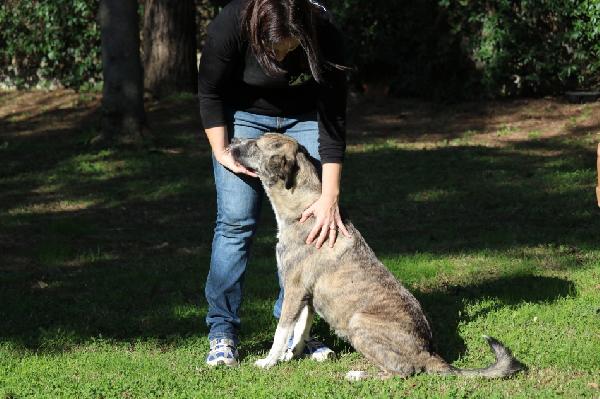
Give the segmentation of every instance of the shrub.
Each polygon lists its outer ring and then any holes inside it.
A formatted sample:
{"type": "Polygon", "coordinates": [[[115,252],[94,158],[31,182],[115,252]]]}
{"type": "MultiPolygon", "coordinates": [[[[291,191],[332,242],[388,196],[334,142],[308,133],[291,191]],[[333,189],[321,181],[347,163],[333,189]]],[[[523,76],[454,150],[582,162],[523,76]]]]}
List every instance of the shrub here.
{"type": "Polygon", "coordinates": [[[347,34],[352,63],[357,69],[354,80],[360,82],[384,78],[390,80],[392,90],[400,94],[432,98],[533,95],[555,94],[567,89],[597,87],[600,83],[600,0],[493,0],[482,2],[466,0],[425,0],[418,2],[406,2],[374,0],[367,4],[360,0],[344,0],[336,2],[330,2],[338,23],[347,34]]]}
{"type": "Polygon", "coordinates": [[[469,53],[481,72],[481,82],[485,93],[499,95],[532,95],[555,94],[565,89],[590,88],[598,84],[600,75],[600,3],[596,0],[497,0],[486,2],[455,1],[441,0],[440,4],[447,10],[453,31],[467,39],[469,53]]]}
{"type": "Polygon", "coordinates": [[[346,34],[351,62],[356,69],[354,80],[360,83],[385,80],[389,81],[393,91],[406,95],[414,95],[424,97],[442,97],[455,82],[462,81],[470,68],[467,58],[461,56],[461,50],[457,38],[449,33],[449,28],[445,16],[438,6],[436,0],[424,0],[416,2],[373,0],[366,6],[362,0],[347,0],[335,3],[331,2],[336,21],[346,34]]]}
{"type": "Polygon", "coordinates": [[[96,17],[98,0],[5,0],[0,7],[0,80],[9,86],[30,87],[39,84],[58,84],[70,87],[79,87],[85,84],[93,83],[101,79],[100,45],[100,35],[96,17]]]}
{"type": "MultiPolygon", "coordinates": [[[[346,34],[351,65],[355,67],[353,81],[358,85],[371,82],[385,82],[395,94],[440,99],[487,96],[507,96],[555,94],[568,89],[600,87],[600,0],[490,0],[485,2],[470,0],[423,0],[416,2],[380,0],[330,0],[330,5],[338,23],[346,34]]],[[[3,0],[0,4],[0,84],[22,88],[38,85],[59,85],[77,88],[101,81],[100,33],[96,17],[99,0],[3,0]]],[[[198,20],[198,43],[202,43],[207,23],[227,0],[197,0],[198,20]]]]}

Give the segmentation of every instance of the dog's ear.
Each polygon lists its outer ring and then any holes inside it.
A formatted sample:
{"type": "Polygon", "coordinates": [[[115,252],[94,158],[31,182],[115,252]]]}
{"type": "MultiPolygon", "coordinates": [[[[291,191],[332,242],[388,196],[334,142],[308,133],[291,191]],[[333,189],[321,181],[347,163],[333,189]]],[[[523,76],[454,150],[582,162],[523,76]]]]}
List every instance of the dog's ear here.
{"type": "Polygon", "coordinates": [[[286,157],[282,155],[274,155],[269,158],[267,165],[267,169],[269,176],[269,184],[275,184],[279,180],[284,180],[286,189],[290,189],[293,187],[295,167],[295,160],[286,157]]]}
{"type": "Polygon", "coordinates": [[[296,174],[297,170],[297,164],[295,159],[286,158],[286,165],[284,169],[285,173],[285,188],[289,190],[293,188],[296,174]]]}

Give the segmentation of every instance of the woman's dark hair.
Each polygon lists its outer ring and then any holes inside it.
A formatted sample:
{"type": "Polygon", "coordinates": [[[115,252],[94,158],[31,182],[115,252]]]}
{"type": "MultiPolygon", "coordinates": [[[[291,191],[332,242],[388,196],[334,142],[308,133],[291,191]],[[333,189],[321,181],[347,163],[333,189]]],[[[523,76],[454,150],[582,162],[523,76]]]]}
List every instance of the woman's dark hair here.
{"type": "Polygon", "coordinates": [[[258,61],[267,74],[275,76],[286,72],[276,58],[272,45],[285,39],[294,38],[298,40],[306,55],[312,75],[317,82],[322,83],[326,81],[324,74],[325,70],[334,67],[340,69],[345,69],[345,67],[332,63],[324,59],[317,34],[317,26],[325,18],[323,14],[324,10],[318,3],[307,0],[247,0],[241,16],[242,29],[247,33],[249,42],[258,61]]]}

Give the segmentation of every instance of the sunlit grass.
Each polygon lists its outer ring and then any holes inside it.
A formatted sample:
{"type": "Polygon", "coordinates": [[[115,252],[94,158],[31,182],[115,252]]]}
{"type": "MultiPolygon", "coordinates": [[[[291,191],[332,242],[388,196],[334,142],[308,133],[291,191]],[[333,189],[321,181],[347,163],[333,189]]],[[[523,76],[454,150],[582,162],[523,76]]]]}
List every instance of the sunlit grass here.
{"type": "Polygon", "coordinates": [[[41,213],[48,213],[67,212],[80,210],[88,208],[96,203],[92,200],[60,200],[58,201],[53,201],[27,205],[28,206],[19,207],[8,210],[8,214],[13,216],[24,215],[33,215],[41,213]]]}
{"type": "MultiPolygon", "coordinates": [[[[0,175],[0,256],[4,262],[0,267],[0,398],[43,397],[119,397],[284,398],[451,397],[506,398],[597,397],[600,383],[600,221],[593,197],[595,149],[589,144],[598,137],[588,134],[547,140],[531,130],[525,142],[494,147],[482,144],[483,131],[462,130],[457,139],[423,143],[387,138],[372,140],[352,138],[344,168],[342,202],[353,221],[386,266],[417,296],[430,320],[439,353],[458,367],[477,367],[489,364],[493,358],[481,335],[487,334],[502,340],[529,369],[511,379],[493,381],[422,375],[403,380],[398,378],[350,383],[342,378],[349,369],[377,370],[319,321],[313,331],[340,354],[337,361],[319,364],[301,359],[262,372],[252,365],[268,349],[276,323],[271,313],[278,287],[274,260],[275,228],[272,211],[266,202],[245,280],[241,341],[242,365],[235,369],[210,369],[203,364],[208,348],[203,287],[208,267],[215,211],[211,164],[205,142],[198,142],[196,126],[181,130],[185,117],[173,118],[174,130],[161,132],[164,146],[149,152],[92,148],[85,144],[96,128],[86,125],[63,141],[7,140],[0,147],[4,167],[0,175]]],[[[515,130],[508,125],[499,128],[500,136],[510,136],[515,130]]],[[[173,98],[178,107],[190,98],[173,98]]],[[[584,122],[585,108],[575,122],[584,122]]]]}

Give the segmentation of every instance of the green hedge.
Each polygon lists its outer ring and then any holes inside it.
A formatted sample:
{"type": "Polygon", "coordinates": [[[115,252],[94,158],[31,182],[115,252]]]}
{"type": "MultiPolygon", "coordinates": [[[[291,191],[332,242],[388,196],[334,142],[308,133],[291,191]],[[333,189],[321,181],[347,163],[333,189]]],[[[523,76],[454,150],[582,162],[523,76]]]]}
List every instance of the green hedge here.
{"type": "MultiPolygon", "coordinates": [[[[100,31],[97,19],[99,0],[0,0],[0,86],[23,88],[39,86],[62,86],[76,88],[92,87],[102,79],[101,66],[100,31]]],[[[208,22],[218,10],[215,4],[209,0],[196,0],[198,20],[198,42],[202,43],[208,22]]],[[[143,2],[140,2],[140,24],[143,20],[143,2]]]]}
{"type": "Polygon", "coordinates": [[[372,0],[367,3],[363,0],[332,1],[330,3],[336,22],[346,34],[350,59],[356,71],[352,79],[357,83],[381,83],[386,81],[390,83],[392,91],[398,94],[430,98],[442,98],[471,86],[477,81],[476,72],[467,57],[463,55],[460,46],[460,37],[452,33],[444,10],[440,8],[436,0],[404,1],[372,0]]]}
{"type": "Polygon", "coordinates": [[[600,87],[600,0],[489,0],[484,2],[472,0],[422,0],[418,2],[379,0],[343,0],[329,2],[340,26],[347,32],[352,62],[357,68],[355,80],[360,82],[381,79],[390,79],[392,91],[399,94],[433,98],[556,94],[565,90],[579,88],[586,89],[600,87]]]}
{"type": "MultiPolygon", "coordinates": [[[[568,89],[583,88],[598,88],[600,84],[600,0],[489,0],[485,2],[472,0],[421,0],[417,2],[381,0],[329,0],[329,5],[347,37],[351,64],[357,68],[353,78],[356,83],[389,81],[393,93],[430,98],[446,98],[556,94],[568,89]]],[[[0,5],[0,83],[21,87],[33,86],[42,82],[55,82],[68,87],[79,87],[101,81],[101,74],[99,30],[96,18],[98,0],[4,0],[0,5]]],[[[199,30],[198,39],[202,40],[207,21],[215,12],[215,0],[197,0],[199,30]]]]}
{"type": "Polygon", "coordinates": [[[503,95],[533,95],[552,94],[568,89],[599,87],[600,81],[600,0],[494,0],[486,2],[441,0],[439,4],[447,10],[452,31],[465,40],[465,49],[472,60],[476,63],[484,92],[503,95]]]}
{"type": "Polygon", "coordinates": [[[98,1],[84,0],[4,0],[0,8],[0,81],[6,85],[20,87],[30,87],[40,84],[58,84],[70,87],[80,87],[101,80],[100,41],[99,29],[96,18],[98,1]]]}

